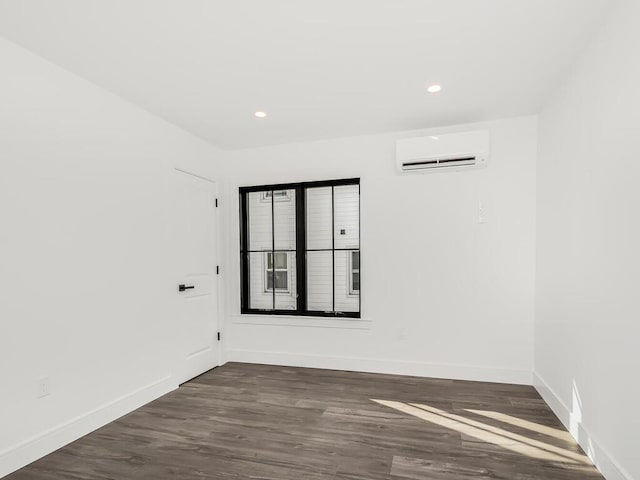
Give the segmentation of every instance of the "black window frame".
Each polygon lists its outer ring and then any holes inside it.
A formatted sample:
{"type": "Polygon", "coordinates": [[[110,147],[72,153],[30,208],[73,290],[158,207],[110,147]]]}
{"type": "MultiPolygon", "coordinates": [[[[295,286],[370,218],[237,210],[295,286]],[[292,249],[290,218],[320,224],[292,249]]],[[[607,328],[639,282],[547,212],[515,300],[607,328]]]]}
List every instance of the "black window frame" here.
{"type": "MultiPolygon", "coordinates": [[[[335,311],[335,251],[352,251],[357,250],[360,254],[360,270],[362,261],[360,238],[360,228],[361,222],[360,213],[360,178],[349,178],[345,179],[306,182],[273,184],[239,187],[240,223],[241,312],[241,314],[277,315],[309,317],[361,318],[362,302],[362,278],[360,274],[360,287],[357,312],[323,311],[307,310],[306,267],[306,200],[305,190],[309,188],[332,187],[332,266],[333,302],[335,311]],[[250,252],[248,245],[249,218],[247,200],[247,194],[260,191],[295,190],[296,214],[296,280],[297,310],[269,309],[249,308],[249,265],[248,256],[250,252]],[[358,184],[358,249],[348,248],[335,248],[335,214],[333,210],[333,187],[358,184]]],[[[273,221],[274,195],[271,195],[272,205],[272,223],[273,221]]],[[[276,292],[274,288],[274,306],[276,292]]]]}

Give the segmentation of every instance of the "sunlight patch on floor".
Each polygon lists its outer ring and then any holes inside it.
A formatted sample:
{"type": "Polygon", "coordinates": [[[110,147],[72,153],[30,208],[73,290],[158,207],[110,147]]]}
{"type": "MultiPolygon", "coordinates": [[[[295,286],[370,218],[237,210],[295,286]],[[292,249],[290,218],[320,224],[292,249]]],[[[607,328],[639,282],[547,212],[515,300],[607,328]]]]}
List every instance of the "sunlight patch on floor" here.
{"type": "Polygon", "coordinates": [[[478,415],[483,416],[515,426],[526,429],[549,436],[565,441],[572,441],[573,439],[570,433],[564,430],[558,429],[522,419],[509,415],[503,413],[492,411],[465,409],[468,412],[478,415]]]}
{"type": "Polygon", "coordinates": [[[376,403],[416,417],[429,422],[464,434],[484,442],[491,443],[511,451],[534,458],[542,460],[575,464],[590,464],[589,460],[582,454],[574,452],[543,442],[525,437],[493,426],[444,411],[424,404],[406,403],[386,400],[372,399],[376,403]]]}

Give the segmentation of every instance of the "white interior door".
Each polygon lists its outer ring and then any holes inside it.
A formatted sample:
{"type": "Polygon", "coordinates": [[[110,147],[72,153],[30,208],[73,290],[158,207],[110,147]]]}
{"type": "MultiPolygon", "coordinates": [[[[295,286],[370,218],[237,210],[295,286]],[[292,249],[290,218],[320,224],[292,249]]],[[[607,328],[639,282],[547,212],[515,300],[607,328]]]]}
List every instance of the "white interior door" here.
{"type": "Polygon", "coordinates": [[[215,182],[177,170],[173,173],[175,189],[175,254],[177,258],[177,274],[175,291],[179,298],[178,317],[178,334],[176,340],[179,344],[180,357],[177,369],[178,382],[182,383],[218,365],[218,344],[217,340],[218,324],[217,312],[218,312],[216,257],[217,240],[215,199],[216,195],[216,186],[215,182]]]}

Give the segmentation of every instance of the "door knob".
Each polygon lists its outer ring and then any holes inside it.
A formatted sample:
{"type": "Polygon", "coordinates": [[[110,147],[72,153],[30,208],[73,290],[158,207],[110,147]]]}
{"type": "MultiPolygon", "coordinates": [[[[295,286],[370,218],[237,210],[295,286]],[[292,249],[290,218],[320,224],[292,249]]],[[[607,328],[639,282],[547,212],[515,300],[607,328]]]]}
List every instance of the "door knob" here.
{"type": "Polygon", "coordinates": [[[194,285],[190,285],[180,284],[179,287],[179,292],[183,292],[189,289],[194,289],[195,287],[194,285]]]}

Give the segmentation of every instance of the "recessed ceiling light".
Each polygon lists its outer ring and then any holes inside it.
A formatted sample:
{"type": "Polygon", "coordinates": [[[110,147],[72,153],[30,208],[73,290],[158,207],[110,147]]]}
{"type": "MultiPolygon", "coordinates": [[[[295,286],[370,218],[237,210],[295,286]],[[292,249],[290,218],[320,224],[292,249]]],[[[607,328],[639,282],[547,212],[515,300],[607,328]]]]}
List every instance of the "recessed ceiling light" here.
{"type": "Polygon", "coordinates": [[[256,111],[254,114],[254,116],[259,118],[263,118],[267,117],[267,113],[263,111],[256,111]]]}
{"type": "Polygon", "coordinates": [[[438,84],[432,84],[427,87],[427,91],[430,93],[438,93],[442,90],[442,86],[438,84]]]}

